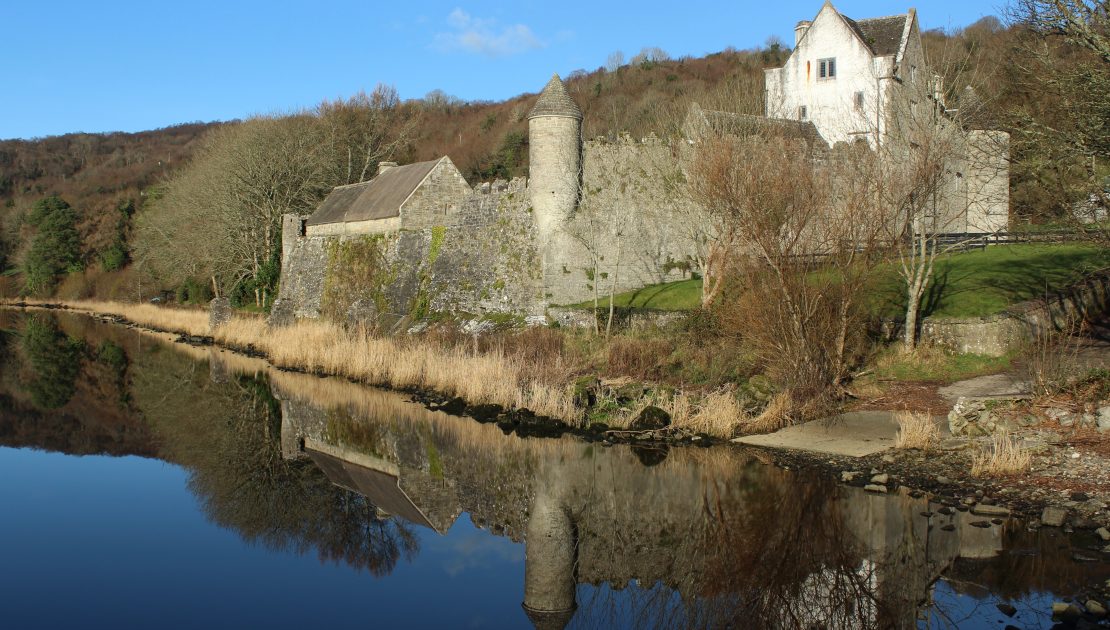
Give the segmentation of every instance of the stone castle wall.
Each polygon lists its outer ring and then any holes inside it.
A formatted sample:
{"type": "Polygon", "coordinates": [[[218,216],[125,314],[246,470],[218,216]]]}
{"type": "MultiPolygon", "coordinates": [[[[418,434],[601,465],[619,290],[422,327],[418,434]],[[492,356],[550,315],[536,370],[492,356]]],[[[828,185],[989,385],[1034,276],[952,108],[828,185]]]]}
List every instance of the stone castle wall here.
{"type": "Polygon", "coordinates": [[[595,140],[584,143],[582,197],[579,207],[553,236],[545,255],[545,297],[550,304],[566,305],[592,300],[595,286],[600,296],[689,277],[689,271],[698,271],[707,237],[707,223],[698,209],[684,195],[685,178],[679,148],[652,137],[642,140],[623,136],[615,140],[595,140]]]}
{"type": "Polygon", "coordinates": [[[460,211],[472,192],[470,186],[458,171],[447,159],[442,159],[432,170],[424,181],[400,207],[401,229],[424,229],[460,221],[460,211]]]}
{"type": "Polygon", "coordinates": [[[542,314],[540,268],[523,178],[482,187],[462,197],[438,197],[427,193],[417,207],[429,210],[414,214],[413,227],[382,234],[295,237],[286,244],[279,301],[274,305],[275,320],[325,317],[333,320],[376,325],[387,329],[437,312],[542,314]]]}
{"type": "Polygon", "coordinates": [[[599,296],[688,277],[698,270],[707,232],[697,209],[682,196],[684,177],[676,148],[657,139],[634,140],[626,136],[615,140],[596,140],[583,144],[582,195],[578,208],[554,214],[545,239],[534,203],[536,193],[524,179],[482,185],[471,191],[454,169],[437,169],[402,207],[399,229],[303,236],[298,219],[290,218],[285,226],[283,274],[279,302],[274,306],[279,318],[325,317],[345,321],[379,320],[385,326],[439,312],[482,314],[542,315],[549,304],[571,304],[592,300],[596,288],[599,296]],[[350,277],[358,265],[371,265],[375,279],[350,277]],[[340,304],[333,299],[338,292],[347,294],[340,304]]]}

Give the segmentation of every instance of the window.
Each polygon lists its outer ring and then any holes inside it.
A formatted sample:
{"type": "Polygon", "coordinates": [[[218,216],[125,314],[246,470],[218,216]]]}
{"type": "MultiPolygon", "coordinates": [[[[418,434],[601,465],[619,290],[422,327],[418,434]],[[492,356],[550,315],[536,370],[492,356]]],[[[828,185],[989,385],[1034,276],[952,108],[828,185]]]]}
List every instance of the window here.
{"type": "Polygon", "coordinates": [[[910,69],[910,81],[912,82],[916,82],[917,78],[917,67],[911,64],[910,69]]]}
{"type": "Polygon", "coordinates": [[[819,68],[818,77],[820,79],[832,79],[836,77],[836,58],[826,58],[818,60],[818,70],[819,68]]]}
{"type": "Polygon", "coordinates": [[[865,96],[863,91],[857,91],[854,96],[854,103],[856,111],[862,111],[864,108],[865,100],[865,96]]]}
{"type": "Polygon", "coordinates": [[[808,113],[807,106],[802,105],[798,109],[798,120],[807,120],[808,113]]]}

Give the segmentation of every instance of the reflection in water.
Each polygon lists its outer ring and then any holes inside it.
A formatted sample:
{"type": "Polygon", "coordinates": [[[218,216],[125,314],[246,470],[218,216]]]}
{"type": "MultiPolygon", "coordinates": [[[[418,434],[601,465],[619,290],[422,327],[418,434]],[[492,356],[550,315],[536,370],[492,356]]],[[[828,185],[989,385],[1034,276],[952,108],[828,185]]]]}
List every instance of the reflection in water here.
{"type": "Polygon", "coordinates": [[[526,542],[524,610],[538,627],[624,625],[631,614],[644,625],[678,627],[913,627],[929,607],[933,616],[948,614],[932,597],[934,582],[961,562],[1022,563],[1001,552],[1009,545],[1030,545],[1032,534],[1014,525],[977,527],[971,523],[983,520],[966,512],[938,513],[940,506],[907,495],[881,496],[772,468],[735,449],[677,449],[645,466],[642,453],[622,445],[608,448],[573,440],[530,440],[502,434],[495,426],[469,422],[412,406],[395,395],[330,380],[287,374],[275,378],[275,391],[282,400],[282,444],[286,458],[312,457],[338,485],[355,488],[399,517],[443,532],[462,511],[488,529],[526,542]],[[356,471],[373,476],[374,482],[359,481],[356,471]],[[583,592],[580,584],[608,585],[583,592]]]}
{"type": "MultiPolygon", "coordinates": [[[[923,618],[960,624],[969,614],[957,604],[965,593],[984,600],[991,592],[1018,600],[1037,591],[1074,588],[1108,573],[1106,564],[1075,565],[1059,543],[1013,525],[974,527],[969,513],[940,514],[926,499],[876,495],[765,465],[745,451],[729,449],[605,447],[572,439],[528,439],[504,434],[496,427],[428,411],[398,395],[338,381],[273,370],[259,361],[208,348],[192,348],[79,319],[0,321],[2,329],[22,331],[23,344],[4,343],[0,443],[82,452],[151,454],[191,470],[189,484],[209,519],[273,550],[316,553],[320,558],[386,577],[402,559],[416,561],[420,527],[444,536],[465,512],[477,527],[525,544],[522,612],[537,627],[913,627],[923,618]],[[54,404],[67,424],[28,423],[54,404]],[[62,375],[45,396],[29,386],[46,375],[62,375]],[[59,430],[87,439],[57,440],[59,430]],[[107,440],[105,427],[117,427],[121,433],[107,440]],[[1037,556],[1011,552],[1038,548],[1037,556]],[[50,361],[70,361],[60,370],[50,361]]],[[[1048,621],[1025,618],[1025,625],[1048,621]]]]}
{"type": "Polygon", "coordinates": [[[25,386],[36,405],[44,409],[56,409],[65,405],[73,395],[80,364],[80,357],[84,342],[68,337],[60,331],[52,318],[43,316],[34,316],[27,319],[23,331],[23,347],[34,375],[25,386]]]}

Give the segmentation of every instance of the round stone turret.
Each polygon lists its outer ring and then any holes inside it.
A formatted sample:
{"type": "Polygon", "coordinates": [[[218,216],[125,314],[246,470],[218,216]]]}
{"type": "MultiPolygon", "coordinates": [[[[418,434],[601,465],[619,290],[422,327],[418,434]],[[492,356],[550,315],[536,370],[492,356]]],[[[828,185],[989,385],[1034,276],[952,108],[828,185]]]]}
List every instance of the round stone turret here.
{"type": "Polygon", "coordinates": [[[582,113],[568,93],[559,76],[555,73],[545,87],[529,116],[529,195],[539,236],[545,243],[557,228],[576,209],[579,199],[581,176],[581,129],[582,113]]]}

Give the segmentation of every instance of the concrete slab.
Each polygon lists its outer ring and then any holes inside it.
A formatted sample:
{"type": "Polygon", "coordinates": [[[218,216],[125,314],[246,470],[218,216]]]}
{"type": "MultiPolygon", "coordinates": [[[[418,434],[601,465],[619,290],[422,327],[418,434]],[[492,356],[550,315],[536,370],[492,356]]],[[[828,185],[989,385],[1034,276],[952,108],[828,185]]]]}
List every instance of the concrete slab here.
{"type": "Polygon", "coordinates": [[[862,457],[892,448],[899,426],[892,413],[887,411],[862,411],[842,414],[826,419],[788,427],[774,433],[736,438],[732,442],[764,447],[811,451],[829,454],[862,457]]]}
{"type": "Polygon", "coordinates": [[[961,397],[977,399],[1010,398],[1023,398],[1029,396],[1030,388],[1029,383],[1010,374],[994,374],[960,381],[938,389],[938,393],[947,400],[954,402],[961,397]]]}

